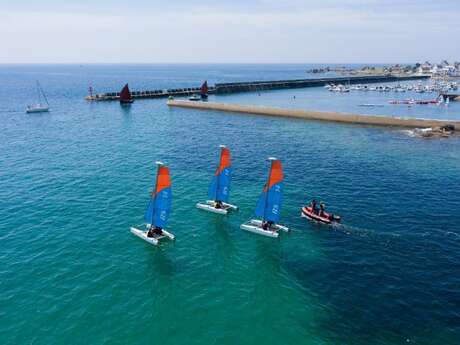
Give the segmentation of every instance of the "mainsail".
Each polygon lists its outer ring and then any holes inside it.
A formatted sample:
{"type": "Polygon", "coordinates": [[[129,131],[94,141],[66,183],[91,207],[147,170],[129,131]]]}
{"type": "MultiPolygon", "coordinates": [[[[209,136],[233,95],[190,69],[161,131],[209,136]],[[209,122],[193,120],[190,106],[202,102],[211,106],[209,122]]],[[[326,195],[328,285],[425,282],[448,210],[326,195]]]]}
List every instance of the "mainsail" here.
{"type": "Polygon", "coordinates": [[[170,212],[171,208],[172,194],[171,185],[171,181],[168,167],[159,164],[156,181],[156,186],[149,203],[145,215],[145,219],[147,223],[161,228],[165,228],[170,212]]]}
{"type": "Polygon", "coordinates": [[[282,200],[283,178],[283,174],[281,161],[276,159],[271,159],[271,166],[268,181],[264,187],[263,192],[258,200],[255,212],[256,216],[262,217],[262,219],[267,221],[278,222],[280,218],[280,213],[282,200]]]}
{"type": "Polygon", "coordinates": [[[229,198],[229,193],[231,178],[231,160],[230,151],[226,146],[221,146],[221,152],[219,165],[215,172],[208,190],[208,197],[213,200],[217,200],[227,202],[229,198]]]}
{"type": "Polygon", "coordinates": [[[126,84],[123,88],[120,93],[120,102],[124,103],[122,102],[128,103],[132,102],[132,96],[128,86],[128,84],[126,84]]]}

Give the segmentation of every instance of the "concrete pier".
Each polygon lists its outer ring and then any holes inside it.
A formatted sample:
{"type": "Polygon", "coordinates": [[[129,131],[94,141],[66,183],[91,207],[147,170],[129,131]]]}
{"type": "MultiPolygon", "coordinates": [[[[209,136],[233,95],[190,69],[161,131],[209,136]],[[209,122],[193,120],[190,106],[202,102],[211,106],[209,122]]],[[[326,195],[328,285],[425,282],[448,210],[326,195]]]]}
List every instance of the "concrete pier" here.
{"type": "Polygon", "coordinates": [[[313,111],[297,109],[287,109],[272,107],[232,104],[205,102],[196,102],[180,100],[168,100],[167,105],[173,107],[180,107],[207,110],[211,110],[240,113],[249,114],[270,116],[300,118],[310,120],[327,121],[341,123],[395,127],[418,128],[437,127],[447,125],[454,125],[456,131],[460,131],[460,121],[456,120],[439,120],[415,118],[408,118],[384,116],[363,115],[333,112],[313,111]]]}

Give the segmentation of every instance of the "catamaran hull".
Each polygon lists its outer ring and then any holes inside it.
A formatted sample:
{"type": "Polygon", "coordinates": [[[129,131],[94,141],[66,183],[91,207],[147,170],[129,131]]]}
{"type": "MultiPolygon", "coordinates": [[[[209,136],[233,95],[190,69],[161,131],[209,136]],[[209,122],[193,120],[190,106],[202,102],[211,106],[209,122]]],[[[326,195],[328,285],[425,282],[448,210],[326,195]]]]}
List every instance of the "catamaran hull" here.
{"type": "MultiPolygon", "coordinates": [[[[278,224],[274,224],[270,227],[273,228],[276,230],[281,230],[285,232],[289,232],[289,228],[285,226],[278,224]]],[[[261,228],[262,224],[262,221],[257,219],[253,219],[249,222],[253,225],[260,226],[261,228]]]]}
{"type": "Polygon", "coordinates": [[[278,224],[272,224],[269,229],[263,229],[262,226],[262,220],[252,219],[246,223],[244,223],[239,227],[243,230],[244,230],[269,237],[275,238],[279,236],[279,235],[278,231],[282,231],[287,232],[290,230],[286,227],[278,224]]]}
{"type": "Polygon", "coordinates": [[[162,230],[162,234],[163,235],[152,238],[154,237],[148,237],[147,235],[148,231],[139,230],[139,229],[132,227],[130,229],[131,233],[132,233],[143,240],[153,245],[158,245],[159,241],[164,238],[169,238],[167,239],[174,240],[175,236],[165,230],[162,230]]]}
{"type": "Polygon", "coordinates": [[[238,210],[238,207],[234,205],[226,203],[222,203],[223,208],[217,208],[214,206],[215,202],[211,200],[208,200],[204,203],[197,203],[196,206],[197,208],[210,212],[224,215],[228,214],[229,209],[230,210],[238,210]]]}
{"type": "Polygon", "coordinates": [[[251,224],[245,223],[243,224],[241,224],[240,228],[243,230],[261,235],[273,238],[277,238],[279,235],[277,231],[275,230],[265,230],[259,226],[251,224]]]}

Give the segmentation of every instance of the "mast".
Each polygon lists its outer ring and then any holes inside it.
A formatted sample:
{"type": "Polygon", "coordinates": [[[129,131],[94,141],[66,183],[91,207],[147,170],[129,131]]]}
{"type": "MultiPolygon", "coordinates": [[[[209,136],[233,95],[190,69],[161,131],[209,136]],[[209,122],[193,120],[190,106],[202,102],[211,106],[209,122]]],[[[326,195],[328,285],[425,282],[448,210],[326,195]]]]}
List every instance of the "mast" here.
{"type": "MultiPolygon", "coordinates": [[[[158,180],[159,172],[159,168],[164,165],[161,161],[156,161],[155,163],[157,166],[157,170],[155,183],[154,190],[154,196],[153,201],[155,206],[155,203],[157,195],[156,191],[157,191],[158,180]]],[[[152,207],[152,217],[151,228],[155,227],[154,226],[153,222],[154,222],[155,207],[152,207]]]]}
{"type": "Polygon", "coordinates": [[[263,217],[263,221],[265,221],[266,215],[266,211],[268,202],[268,198],[270,179],[273,165],[273,161],[274,161],[277,159],[273,157],[269,157],[268,159],[271,163],[270,164],[270,168],[266,185],[267,190],[265,198],[264,213],[263,217]]]}
{"type": "Polygon", "coordinates": [[[40,94],[42,95],[47,105],[49,106],[49,104],[46,96],[37,79],[37,87],[39,95],[39,101],[41,104],[41,99],[40,94]]]}

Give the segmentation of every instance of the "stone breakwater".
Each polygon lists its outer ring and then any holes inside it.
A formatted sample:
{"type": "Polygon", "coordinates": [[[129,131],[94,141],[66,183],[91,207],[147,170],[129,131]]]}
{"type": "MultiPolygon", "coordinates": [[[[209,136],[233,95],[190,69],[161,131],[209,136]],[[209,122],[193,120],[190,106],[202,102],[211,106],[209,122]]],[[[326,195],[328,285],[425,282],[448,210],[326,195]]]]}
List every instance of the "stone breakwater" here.
{"type": "Polygon", "coordinates": [[[437,127],[448,125],[454,125],[456,131],[460,131],[460,121],[452,120],[439,120],[419,118],[409,118],[386,116],[365,115],[333,112],[315,111],[296,109],[288,109],[273,107],[219,103],[209,102],[197,102],[181,100],[170,100],[166,103],[171,107],[179,107],[206,110],[211,110],[240,113],[248,114],[295,118],[351,124],[367,125],[414,128],[437,127]]]}

